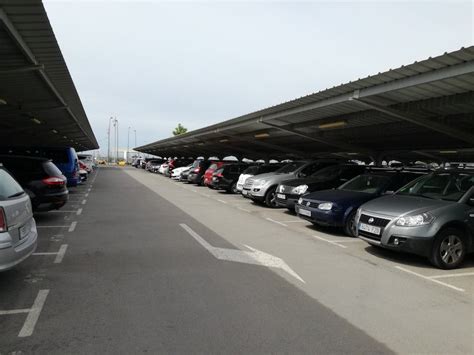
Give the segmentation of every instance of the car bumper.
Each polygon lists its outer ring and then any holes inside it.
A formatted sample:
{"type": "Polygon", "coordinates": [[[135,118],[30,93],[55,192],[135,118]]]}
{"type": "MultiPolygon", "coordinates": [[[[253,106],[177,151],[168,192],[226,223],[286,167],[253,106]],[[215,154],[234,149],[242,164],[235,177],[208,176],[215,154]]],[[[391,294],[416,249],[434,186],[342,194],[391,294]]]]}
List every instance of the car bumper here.
{"type": "Polygon", "coordinates": [[[329,211],[325,211],[314,208],[296,205],[295,210],[299,217],[322,226],[340,227],[343,226],[344,215],[344,211],[335,211],[331,210],[329,211]],[[310,213],[308,215],[302,213],[310,213]]]}
{"type": "Polygon", "coordinates": [[[368,233],[360,230],[360,221],[358,224],[358,237],[369,244],[396,251],[405,252],[422,256],[427,257],[431,254],[431,251],[435,237],[438,231],[433,224],[416,227],[401,227],[395,225],[395,220],[393,220],[384,228],[383,228],[379,236],[368,233]]]}
{"type": "Polygon", "coordinates": [[[66,191],[59,193],[44,195],[35,197],[32,202],[35,207],[35,211],[46,211],[51,210],[58,209],[64,206],[68,201],[69,197],[69,193],[66,189],[66,191]]]}
{"type": "MultiPolygon", "coordinates": [[[[0,271],[4,271],[10,269],[14,267],[26,259],[36,250],[37,244],[37,239],[38,235],[34,218],[31,223],[31,228],[30,232],[20,245],[14,246],[7,246],[0,248],[0,271]]],[[[0,242],[0,246],[4,245],[0,242]]]]}
{"type": "Polygon", "coordinates": [[[278,206],[285,207],[292,210],[295,210],[295,207],[300,196],[280,193],[276,192],[276,202],[278,206]],[[284,196],[285,198],[281,197],[284,196]]]}

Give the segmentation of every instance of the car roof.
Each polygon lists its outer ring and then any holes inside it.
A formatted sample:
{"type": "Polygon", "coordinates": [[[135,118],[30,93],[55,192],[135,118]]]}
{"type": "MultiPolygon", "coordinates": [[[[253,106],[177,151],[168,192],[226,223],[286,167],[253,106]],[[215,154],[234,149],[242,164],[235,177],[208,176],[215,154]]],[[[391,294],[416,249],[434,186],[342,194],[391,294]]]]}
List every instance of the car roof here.
{"type": "Polygon", "coordinates": [[[30,160],[45,161],[52,161],[52,160],[47,158],[34,156],[22,155],[14,155],[0,154],[0,159],[7,159],[11,158],[18,159],[22,159],[26,160],[26,159],[30,160]]]}

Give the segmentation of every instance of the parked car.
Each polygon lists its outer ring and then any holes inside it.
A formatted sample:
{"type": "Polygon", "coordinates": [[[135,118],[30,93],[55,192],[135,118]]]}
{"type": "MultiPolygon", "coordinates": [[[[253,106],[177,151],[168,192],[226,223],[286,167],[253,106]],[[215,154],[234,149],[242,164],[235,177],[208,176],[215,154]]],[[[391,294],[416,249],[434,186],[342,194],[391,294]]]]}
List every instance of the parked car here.
{"type": "Polygon", "coordinates": [[[332,165],[317,171],[307,177],[293,179],[282,181],[278,186],[276,190],[276,204],[281,207],[286,207],[291,211],[295,211],[295,206],[298,200],[302,195],[316,191],[335,188],[348,181],[358,175],[363,173],[366,169],[365,165],[347,164],[339,164],[335,165],[332,165]]]}
{"type": "Polygon", "coordinates": [[[171,173],[171,178],[175,180],[180,180],[181,176],[182,173],[190,169],[192,165],[186,165],[188,166],[184,166],[173,169],[173,170],[171,173]]]}
{"type": "Polygon", "coordinates": [[[74,148],[70,147],[0,147],[0,154],[6,155],[29,156],[35,156],[53,160],[53,162],[67,179],[67,186],[76,186],[80,181],[79,172],[78,157],[74,148]]]}
{"type": "Polygon", "coordinates": [[[357,210],[362,204],[380,196],[386,193],[392,193],[416,178],[427,174],[427,171],[388,170],[385,169],[372,169],[372,170],[358,176],[345,183],[336,189],[317,191],[300,197],[296,206],[296,211],[298,216],[311,222],[316,225],[338,227],[342,227],[347,235],[353,237],[357,236],[357,231],[355,220],[357,210]]]}
{"type": "Polygon", "coordinates": [[[256,175],[273,172],[277,170],[282,167],[286,163],[274,163],[270,164],[266,164],[256,165],[250,166],[241,173],[237,182],[237,188],[238,192],[242,192],[245,181],[249,178],[256,175]]]}
{"type": "Polygon", "coordinates": [[[35,251],[37,244],[37,233],[36,224],[33,215],[30,199],[19,184],[0,163],[0,263],[0,271],[4,271],[12,268],[30,256],[35,251]]]}
{"type": "Polygon", "coordinates": [[[19,183],[31,199],[33,210],[38,211],[46,211],[60,208],[67,203],[69,193],[67,187],[67,179],[51,160],[35,157],[16,156],[8,155],[0,155],[0,161],[19,183]]]}
{"type": "Polygon", "coordinates": [[[244,185],[242,193],[253,200],[259,202],[263,202],[268,207],[274,208],[278,206],[276,203],[276,188],[281,182],[292,178],[299,177],[301,178],[306,177],[323,168],[328,166],[337,164],[339,162],[332,160],[317,160],[313,161],[296,161],[288,163],[274,172],[263,174],[247,179],[244,185]]]}
{"type": "Polygon", "coordinates": [[[81,161],[85,164],[87,168],[86,170],[89,174],[90,173],[93,171],[94,167],[94,160],[92,155],[90,154],[79,154],[81,153],[77,154],[79,161],[81,161]]]}
{"type": "Polygon", "coordinates": [[[186,170],[182,171],[180,175],[178,180],[182,182],[188,182],[188,177],[193,169],[191,164],[186,170]]]}
{"type": "Polygon", "coordinates": [[[170,160],[168,168],[165,172],[164,175],[168,177],[171,177],[171,174],[174,169],[189,165],[189,164],[193,163],[193,160],[191,159],[182,158],[180,159],[174,159],[170,160]]]}
{"type": "Polygon", "coordinates": [[[206,160],[198,159],[193,162],[192,168],[188,175],[188,182],[191,183],[199,185],[203,185],[204,183],[204,175],[206,171],[214,161],[212,160],[206,160]]]}
{"type": "Polygon", "coordinates": [[[474,252],[474,170],[454,169],[437,171],[422,177],[408,184],[392,195],[378,198],[365,204],[358,210],[356,219],[358,236],[369,244],[401,252],[408,252],[429,258],[432,264],[443,269],[454,269],[461,265],[467,253],[474,252]]]}
{"type": "Polygon", "coordinates": [[[224,165],[226,163],[222,161],[214,161],[205,172],[204,175],[204,179],[203,181],[204,185],[210,188],[212,188],[211,184],[214,171],[218,169],[224,165]]]}
{"type": "Polygon", "coordinates": [[[168,171],[169,167],[169,162],[167,162],[169,161],[165,162],[160,165],[159,165],[158,169],[158,173],[162,174],[163,176],[168,171]]]}
{"type": "Polygon", "coordinates": [[[149,160],[146,164],[145,170],[156,173],[163,162],[163,160],[161,159],[151,159],[153,160],[149,160]]]}
{"type": "Polygon", "coordinates": [[[238,193],[237,186],[237,182],[242,172],[247,169],[249,165],[245,163],[230,163],[225,165],[224,165],[218,169],[213,173],[211,184],[210,184],[212,188],[220,190],[224,190],[230,193],[238,193]]]}

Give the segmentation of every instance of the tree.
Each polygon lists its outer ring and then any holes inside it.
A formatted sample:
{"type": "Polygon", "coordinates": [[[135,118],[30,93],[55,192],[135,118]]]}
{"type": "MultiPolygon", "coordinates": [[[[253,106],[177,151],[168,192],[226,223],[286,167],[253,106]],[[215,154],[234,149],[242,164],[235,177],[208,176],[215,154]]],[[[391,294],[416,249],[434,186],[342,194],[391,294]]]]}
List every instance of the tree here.
{"type": "Polygon", "coordinates": [[[186,133],[187,132],[187,128],[186,128],[179,123],[177,127],[172,131],[174,132],[172,132],[174,136],[175,136],[186,133]]]}

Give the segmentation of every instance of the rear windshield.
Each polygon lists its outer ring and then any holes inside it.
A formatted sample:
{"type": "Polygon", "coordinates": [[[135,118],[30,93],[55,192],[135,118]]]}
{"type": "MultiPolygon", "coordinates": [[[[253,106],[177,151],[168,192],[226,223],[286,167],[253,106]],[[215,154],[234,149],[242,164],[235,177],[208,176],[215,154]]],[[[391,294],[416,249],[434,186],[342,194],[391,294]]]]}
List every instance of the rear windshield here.
{"type": "Polygon", "coordinates": [[[280,168],[281,169],[276,170],[276,173],[291,173],[295,171],[299,168],[306,164],[306,162],[292,162],[290,163],[289,163],[280,168]]]}
{"type": "Polygon", "coordinates": [[[210,169],[216,169],[217,168],[217,164],[215,163],[214,163],[210,165],[209,168],[210,169]]]}
{"type": "Polygon", "coordinates": [[[43,163],[43,167],[45,172],[50,176],[62,176],[62,172],[58,169],[56,165],[50,161],[48,161],[43,163]]]}
{"type": "Polygon", "coordinates": [[[197,168],[200,164],[202,161],[203,160],[195,160],[192,165],[192,168],[197,168]]]}
{"type": "Polygon", "coordinates": [[[23,192],[23,190],[19,184],[15,181],[7,171],[1,168],[0,169],[0,200],[6,200],[23,192]]]}

